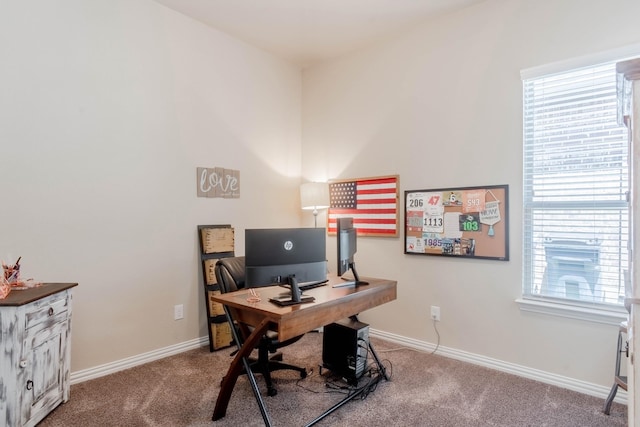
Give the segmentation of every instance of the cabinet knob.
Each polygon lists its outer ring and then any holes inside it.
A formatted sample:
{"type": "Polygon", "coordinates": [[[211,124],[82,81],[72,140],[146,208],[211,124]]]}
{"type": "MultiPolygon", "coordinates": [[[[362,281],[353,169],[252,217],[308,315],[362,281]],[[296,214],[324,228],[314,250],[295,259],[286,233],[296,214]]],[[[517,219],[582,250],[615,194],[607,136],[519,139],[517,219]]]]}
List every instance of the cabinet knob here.
{"type": "Polygon", "coordinates": [[[19,367],[21,368],[25,368],[27,365],[27,361],[25,360],[21,360],[19,363],[19,367]]]}
{"type": "Polygon", "coordinates": [[[53,307],[50,307],[48,311],[48,315],[51,316],[53,316],[54,312],[54,311],[53,307]]]}

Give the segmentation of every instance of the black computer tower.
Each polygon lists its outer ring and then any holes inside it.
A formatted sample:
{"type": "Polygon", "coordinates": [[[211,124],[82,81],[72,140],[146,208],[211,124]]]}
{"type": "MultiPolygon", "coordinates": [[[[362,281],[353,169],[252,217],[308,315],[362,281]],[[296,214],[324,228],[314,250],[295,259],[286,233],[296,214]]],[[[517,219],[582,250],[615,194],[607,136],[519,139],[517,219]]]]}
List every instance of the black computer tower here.
{"type": "Polygon", "coordinates": [[[323,341],[323,367],[329,369],[333,373],[343,378],[350,383],[355,383],[366,371],[369,339],[369,325],[361,322],[350,319],[346,319],[324,326],[323,341]]]}

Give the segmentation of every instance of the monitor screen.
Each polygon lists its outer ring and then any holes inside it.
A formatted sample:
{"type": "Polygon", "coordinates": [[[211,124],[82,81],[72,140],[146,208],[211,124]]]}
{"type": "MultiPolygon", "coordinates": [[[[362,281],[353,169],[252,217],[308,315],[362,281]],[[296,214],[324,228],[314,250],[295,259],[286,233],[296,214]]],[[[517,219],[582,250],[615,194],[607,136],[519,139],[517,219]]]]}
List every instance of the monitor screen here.
{"type": "Polygon", "coordinates": [[[266,286],[279,283],[289,283],[289,278],[295,276],[297,283],[325,280],[327,275],[326,254],[326,230],[322,228],[276,228],[272,229],[246,229],[245,234],[245,280],[248,287],[266,286]]]}
{"type": "Polygon", "coordinates": [[[354,277],[354,283],[356,286],[369,284],[367,283],[369,282],[361,281],[356,270],[354,258],[357,250],[357,229],[354,227],[353,218],[349,217],[345,217],[341,218],[337,218],[337,226],[336,230],[337,238],[337,275],[340,276],[344,275],[347,271],[351,270],[354,277]]]}
{"type": "Polygon", "coordinates": [[[344,275],[350,268],[354,261],[354,256],[357,250],[356,230],[353,225],[353,218],[337,218],[337,233],[337,275],[340,276],[344,275]]]}

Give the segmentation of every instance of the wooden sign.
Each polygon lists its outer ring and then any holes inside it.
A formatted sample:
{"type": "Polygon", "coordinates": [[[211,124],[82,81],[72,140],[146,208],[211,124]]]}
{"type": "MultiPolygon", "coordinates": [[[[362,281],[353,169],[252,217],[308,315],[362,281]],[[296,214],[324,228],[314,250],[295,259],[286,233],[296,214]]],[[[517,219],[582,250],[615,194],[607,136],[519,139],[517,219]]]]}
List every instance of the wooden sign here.
{"type": "Polygon", "coordinates": [[[240,172],[237,170],[226,169],[218,167],[209,168],[197,167],[197,197],[222,198],[240,198],[240,172]]]}
{"type": "Polygon", "coordinates": [[[508,241],[508,185],[495,185],[494,186],[451,188],[405,191],[405,254],[415,254],[505,260],[509,260],[508,241]]]}

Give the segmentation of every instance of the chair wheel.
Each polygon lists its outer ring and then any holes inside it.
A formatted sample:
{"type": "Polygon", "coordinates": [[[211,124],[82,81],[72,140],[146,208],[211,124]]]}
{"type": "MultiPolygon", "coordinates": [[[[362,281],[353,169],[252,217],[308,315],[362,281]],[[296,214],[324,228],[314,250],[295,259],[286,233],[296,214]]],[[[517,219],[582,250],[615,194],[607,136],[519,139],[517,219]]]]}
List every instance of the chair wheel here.
{"type": "Polygon", "coordinates": [[[269,389],[268,387],[267,394],[268,396],[272,397],[276,395],[277,395],[277,389],[270,387],[269,389]]]}
{"type": "Polygon", "coordinates": [[[300,377],[303,379],[307,377],[307,373],[306,369],[300,372],[300,377]]]}

